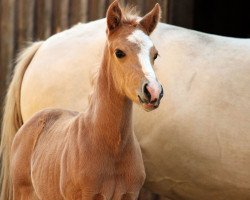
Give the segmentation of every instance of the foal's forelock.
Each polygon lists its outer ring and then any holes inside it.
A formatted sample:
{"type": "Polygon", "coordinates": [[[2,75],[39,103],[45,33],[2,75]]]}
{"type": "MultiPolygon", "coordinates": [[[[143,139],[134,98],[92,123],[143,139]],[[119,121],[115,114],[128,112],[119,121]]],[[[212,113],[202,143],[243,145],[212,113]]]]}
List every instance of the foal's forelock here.
{"type": "Polygon", "coordinates": [[[139,51],[137,55],[141,66],[146,79],[150,81],[151,80],[155,80],[156,78],[156,76],[151,63],[150,52],[153,47],[153,43],[149,37],[149,36],[145,34],[142,30],[136,29],[138,30],[134,30],[127,38],[129,41],[135,44],[139,47],[139,51]]]}

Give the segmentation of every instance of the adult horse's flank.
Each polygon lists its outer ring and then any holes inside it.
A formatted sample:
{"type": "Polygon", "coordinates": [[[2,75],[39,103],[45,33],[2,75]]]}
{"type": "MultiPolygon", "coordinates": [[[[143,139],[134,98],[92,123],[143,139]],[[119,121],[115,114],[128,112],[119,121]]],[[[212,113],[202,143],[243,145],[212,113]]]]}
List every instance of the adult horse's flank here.
{"type": "Polygon", "coordinates": [[[81,113],[58,109],[47,109],[39,112],[23,125],[16,135],[12,144],[10,164],[10,172],[12,179],[14,199],[42,199],[46,200],[73,199],[112,199],[116,200],[123,199],[137,199],[140,189],[144,183],[145,173],[139,144],[134,134],[132,124],[132,102],[140,104],[146,110],[152,110],[158,107],[163,93],[162,87],[158,82],[152,67],[157,56],[157,52],[149,36],[156,26],[160,16],[160,8],[157,3],[152,11],[139,21],[127,13],[123,13],[116,0],[109,8],[107,12],[107,40],[100,69],[97,75],[94,91],[91,96],[87,112],[81,113]]]}

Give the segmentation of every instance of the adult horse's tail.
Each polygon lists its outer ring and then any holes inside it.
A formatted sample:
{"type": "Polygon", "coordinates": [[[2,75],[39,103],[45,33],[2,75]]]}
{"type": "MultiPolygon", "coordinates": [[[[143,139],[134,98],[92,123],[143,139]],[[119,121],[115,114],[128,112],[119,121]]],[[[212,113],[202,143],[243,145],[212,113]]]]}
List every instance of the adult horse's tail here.
{"type": "Polygon", "coordinates": [[[13,76],[12,80],[9,86],[5,101],[2,125],[2,132],[0,149],[0,153],[2,160],[1,173],[0,182],[2,185],[1,189],[0,200],[12,200],[12,185],[10,175],[10,152],[13,139],[16,133],[23,123],[20,107],[20,94],[21,86],[24,74],[27,68],[35,54],[43,42],[36,42],[22,52],[18,59],[18,60],[13,76]]]}

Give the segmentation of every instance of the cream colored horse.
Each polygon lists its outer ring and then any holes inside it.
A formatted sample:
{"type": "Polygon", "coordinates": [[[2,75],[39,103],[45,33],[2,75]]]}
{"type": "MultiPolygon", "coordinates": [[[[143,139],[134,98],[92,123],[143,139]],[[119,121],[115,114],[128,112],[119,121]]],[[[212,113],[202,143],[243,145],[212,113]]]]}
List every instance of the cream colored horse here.
{"type": "MultiPolygon", "coordinates": [[[[223,37],[193,31],[161,23],[152,35],[152,39],[160,54],[156,62],[158,76],[162,83],[165,93],[160,109],[147,114],[135,108],[135,130],[142,149],[147,176],[146,186],[153,191],[175,199],[219,200],[224,199],[250,199],[250,58],[250,40],[223,37]]],[[[91,75],[100,62],[105,39],[105,19],[85,24],[80,24],[70,29],[55,35],[41,43],[36,43],[27,50],[20,61],[7,97],[2,146],[8,147],[8,141],[23,122],[27,121],[36,112],[46,107],[53,107],[70,109],[79,111],[83,110],[83,105],[87,105],[88,93],[92,90],[89,82],[91,75]]]]}

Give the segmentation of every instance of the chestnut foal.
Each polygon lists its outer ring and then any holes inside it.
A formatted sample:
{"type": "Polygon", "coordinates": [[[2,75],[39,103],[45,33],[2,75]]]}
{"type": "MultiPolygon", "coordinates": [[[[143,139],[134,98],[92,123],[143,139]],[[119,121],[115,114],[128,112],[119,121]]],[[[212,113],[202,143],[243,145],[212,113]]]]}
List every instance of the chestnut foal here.
{"type": "Polygon", "coordinates": [[[110,5],[107,14],[107,40],[101,65],[87,111],[83,113],[57,109],[46,109],[34,115],[28,122],[23,125],[14,138],[11,155],[11,174],[13,186],[14,200],[27,199],[56,200],[65,199],[69,200],[78,199],[113,199],[117,200],[124,199],[136,199],[145,180],[145,172],[140,147],[133,132],[132,119],[132,101],[142,105],[148,111],[157,108],[163,93],[162,87],[157,80],[152,66],[157,56],[157,52],[148,35],[155,29],[160,17],[160,8],[158,4],[146,15],[141,19],[123,12],[120,8],[117,1],[110,5]]]}

